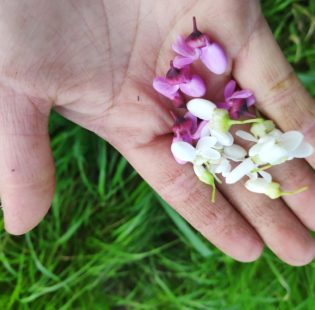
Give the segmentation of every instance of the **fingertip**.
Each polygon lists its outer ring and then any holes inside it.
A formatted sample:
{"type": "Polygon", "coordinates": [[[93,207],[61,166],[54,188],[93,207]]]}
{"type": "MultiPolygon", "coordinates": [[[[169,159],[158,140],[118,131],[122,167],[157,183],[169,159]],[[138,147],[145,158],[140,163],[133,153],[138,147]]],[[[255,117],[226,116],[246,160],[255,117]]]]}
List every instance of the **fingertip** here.
{"type": "Polygon", "coordinates": [[[13,205],[7,207],[5,206],[3,207],[4,223],[4,228],[7,233],[17,236],[22,235],[28,232],[37,226],[45,216],[50,208],[50,204],[42,205],[37,209],[38,204],[33,206],[24,208],[25,204],[20,204],[22,205],[17,205],[13,206],[13,205]]]}
{"type": "Polygon", "coordinates": [[[240,262],[247,263],[253,262],[257,260],[261,255],[262,254],[264,249],[264,245],[262,241],[256,238],[250,237],[246,237],[241,239],[237,242],[237,246],[233,248],[230,254],[234,259],[240,262]]]}

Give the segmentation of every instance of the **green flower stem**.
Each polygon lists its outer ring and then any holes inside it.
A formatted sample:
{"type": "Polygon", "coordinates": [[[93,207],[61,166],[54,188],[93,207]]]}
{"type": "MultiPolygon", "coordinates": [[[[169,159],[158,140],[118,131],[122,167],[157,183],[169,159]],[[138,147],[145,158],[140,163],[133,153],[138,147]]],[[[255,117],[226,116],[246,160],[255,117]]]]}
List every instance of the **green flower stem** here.
{"type": "Polygon", "coordinates": [[[286,196],[293,195],[304,192],[304,191],[308,190],[308,186],[304,186],[304,187],[298,189],[294,191],[288,192],[281,192],[281,196],[286,196]]]}
{"type": "Polygon", "coordinates": [[[211,202],[214,203],[215,203],[216,193],[216,186],[215,185],[213,186],[212,187],[211,202]]]}
{"type": "Polygon", "coordinates": [[[252,173],[254,173],[266,170],[272,167],[272,165],[270,164],[265,166],[252,170],[252,173]]]}
{"type": "Polygon", "coordinates": [[[255,119],[241,120],[230,120],[229,123],[231,125],[244,124],[255,123],[259,123],[264,121],[264,119],[262,118],[255,118],[255,119]]]}

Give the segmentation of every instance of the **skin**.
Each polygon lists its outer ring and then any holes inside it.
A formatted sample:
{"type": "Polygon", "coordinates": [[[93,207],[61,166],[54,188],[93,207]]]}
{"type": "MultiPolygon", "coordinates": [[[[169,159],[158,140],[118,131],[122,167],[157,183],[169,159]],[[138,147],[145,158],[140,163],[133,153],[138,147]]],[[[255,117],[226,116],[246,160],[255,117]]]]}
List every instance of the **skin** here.
{"type": "Polygon", "coordinates": [[[189,0],[159,1],[97,1],[79,0],[67,1],[11,0],[1,2],[0,7],[0,190],[6,231],[16,235],[23,234],[37,225],[49,209],[54,191],[54,165],[49,144],[47,125],[50,112],[54,109],[68,119],[94,132],[117,148],[128,160],[146,181],[194,227],[210,241],[228,255],[240,261],[249,262],[259,258],[265,244],[281,259],[290,265],[303,265],[309,263],[315,255],[315,244],[309,233],[315,226],[315,178],[311,169],[315,164],[315,156],[302,160],[295,160],[273,169],[274,177],[288,190],[308,185],[311,189],[298,195],[275,200],[249,192],[239,183],[232,186],[220,186],[215,205],[210,203],[210,188],[198,181],[189,165],[177,165],[170,153],[172,119],[168,112],[169,102],[160,97],[152,88],[152,78],[165,73],[174,54],[170,47],[177,34],[189,34],[192,28],[191,19],[196,15],[199,28],[224,45],[230,58],[229,71],[221,76],[214,76],[198,64],[196,68],[208,82],[207,98],[214,100],[222,98],[224,84],[233,76],[241,86],[255,91],[258,103],[257,107],[283,130],[297,129],[303,132],[307,140],[315,146],[315,103],[300,84],[276,43],[262,15],[258,1],[250,0],[230,0],[193,1],[189,0]]]}

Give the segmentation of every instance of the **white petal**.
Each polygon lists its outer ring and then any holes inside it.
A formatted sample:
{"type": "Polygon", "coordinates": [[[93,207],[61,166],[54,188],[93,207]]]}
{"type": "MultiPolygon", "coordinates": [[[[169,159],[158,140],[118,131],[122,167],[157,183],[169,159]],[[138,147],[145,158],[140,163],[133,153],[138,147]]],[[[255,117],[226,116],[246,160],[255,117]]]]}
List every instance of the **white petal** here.
{"type": "Polygon", "coordinates": [[[258,178],[258,173],[256,172],[251,172],[246,175],[251,179],[254,180],[258,178]]]}
{"type": "Polygon", "coordinates": [[[207,162],[208,160],[209,162],[209,159],[196,153],[196,156],[194,160],[193,159],[193,163],[197,165],[201,165],[207,162]]]}
{"type": "Polygon", "coordinates": [[[271,131],[268,135],[269,136],[276,138],[278,138],[284,133],[278,129],[275,129],[271,131]]]}
{"type": "Polygon", "coordinates": [[[279,144],[287,150],[290,151],[292,151],[298,148],[298,147],[302,142],[304,137],[303,134],[297,131],[288,131],[283,134],[278,138],[279,144]]]}
{"type": "Polygon", "coordinates": [[[249,173],[254,169],[256,168],[256,166],[252,161],[251,159],[247,158],[229,173],[226,178],[226,182],[227,184],[231,184],[235,183],[241,179],[243,177],[249,173]]]}
{"type": "Polygon", "coordinates": [[[275,137],[268,135],[264,135],[266,136],[261,137],[258,142],[259,144],[272,143],[274,144],[277,141],[275,137]]]}
{"type": "Polygon", "coordinates": [[[188,143],[183,141],[176,141],[178,142],[173,142],[171,146],[171,152],[173,153],[174,157],[180,160],[185,161],[193,162],[196,156],[196,151],[194,147],[188,143]]]}
{"type": "Polygon", "coordinates": [[[215,161],[220,159],[221,157],[221,153],[218,151],[214,149],[210,148],[206,149],[203,149],[202,152],[198,150],[198,152],[201,152],[201,155],[206,158],[210,160],[211,161],[215,161]]]}
{"type": "Polygon", "coordinates": [[[262,148],[264,144],[260,144],[258,143],[254,145],[249,149],[249,153],[248,153],[250,157],[253,157],[257,155],[261,151],[261,147],[262,148]]]}
{"type": "Polygon", "coordinates": [[[212,137],[208,136],[207,137],[203,137],[197,142],[196,149],[202,151],[204,149],[211,148],[217,143],[217,139],[215,137],[211,136],[212,137]]]}
{"type": "Polygon", "coordinates": [[[265,171],[259,171],[259,173],[268,183],[272,182],[272,178],[271,174],[265,171]]]}
{"type": "Polygon", "coordinates": [[[210,129],[209,122],[207,125],[202,128],[200,135],[200,137],[210,136],[210,129]]]}
{"type": "Polygon", "coordinates": [[[227,159],[223,158],[222,159],[218,165],[216,165],[215,169],[215,173],[223,173],[221,174],[225,177],[231,170],[231,165],[229,161],[227,159]]]}
{"type": "Polygon", "coordinates": [[[197,117],[203,120],[211,120],[214,109],[216,109],[216,105],[210,101],[204,99],[198,98],[197,98],[190,100],[187,104],[187,108],[189,112],[190,112],[197,117]]]}
{"type": "Polygon", "coordinates": [[[246,181],[245,186],[249,191],[256,193],[266,193],[267,190],[270,183],[268,183],[265,179],[261,178],[256,178],[258,179],[248,179],[250,180],[246,181]]]}
{"type": "Polygon", "coordinates": [[[243,139],[244,140],[245,140],[253,142],[257,142],[258,140],[251,134],[245,131],[241,130],[237,130],[235,134],[239,137],[243,139]]]}
{"type": "Polygon", "coordinates": [[[289,153],[290,158],[291,156],[297,158],[304,158],[309,156],[313,154],[314,150],[313,146],[308,143],[304,142],[302,142],[300,146],[292,152],[289,153]]]}
{"type": "Polygon", "coordinates": [[[242,147],[240,145],[234,144],[233,145],[225,147],[224,149],[224,153],[227,158],[232,160],[235,161],[241,161],[244,159],[247,154],[246,150],[242,147]]]}
{"type": "Polygon", "coordinates": [[[234,140],[233,136],[229,132],[225,133],[218,131],[212,129],[211,131],[211,135],[217,138],[218,141],[221,145],[226,146],[231,146],[233,144],[234,140]]]}
{"type": "Polygon", "coordinates": [[[288,159],[288,154],[287,150],[279,145],[270,143],[266,143],[265,145],[264,143],[259,153],[259,159],[263,162],[269,163],[273,165],[279,164],[283,162],[288,159]]]}
{"type": "Polygon", "coordinates": [[[206,169],[201,165],[194,164],[193,167],[195,174],[199,177],[200,177],[205,173],[206,169]]]}

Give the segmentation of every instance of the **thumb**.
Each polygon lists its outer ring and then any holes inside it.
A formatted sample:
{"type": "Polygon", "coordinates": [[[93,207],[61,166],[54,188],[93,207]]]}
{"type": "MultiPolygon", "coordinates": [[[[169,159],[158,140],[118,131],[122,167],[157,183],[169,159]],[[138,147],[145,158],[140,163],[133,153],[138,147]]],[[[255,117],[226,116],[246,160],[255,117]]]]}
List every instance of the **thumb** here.
{"type": "Polygon", "coordinates": [[[9,233],[17,235],[25,233],[35,227],[45,215],[49,209],[55,188],[54,165],[49,143],[48,128],[48,117],[51,106],[50,103],[31,98],[0,87],[0,195],[3,209],[5,228],[9,233]]]}

